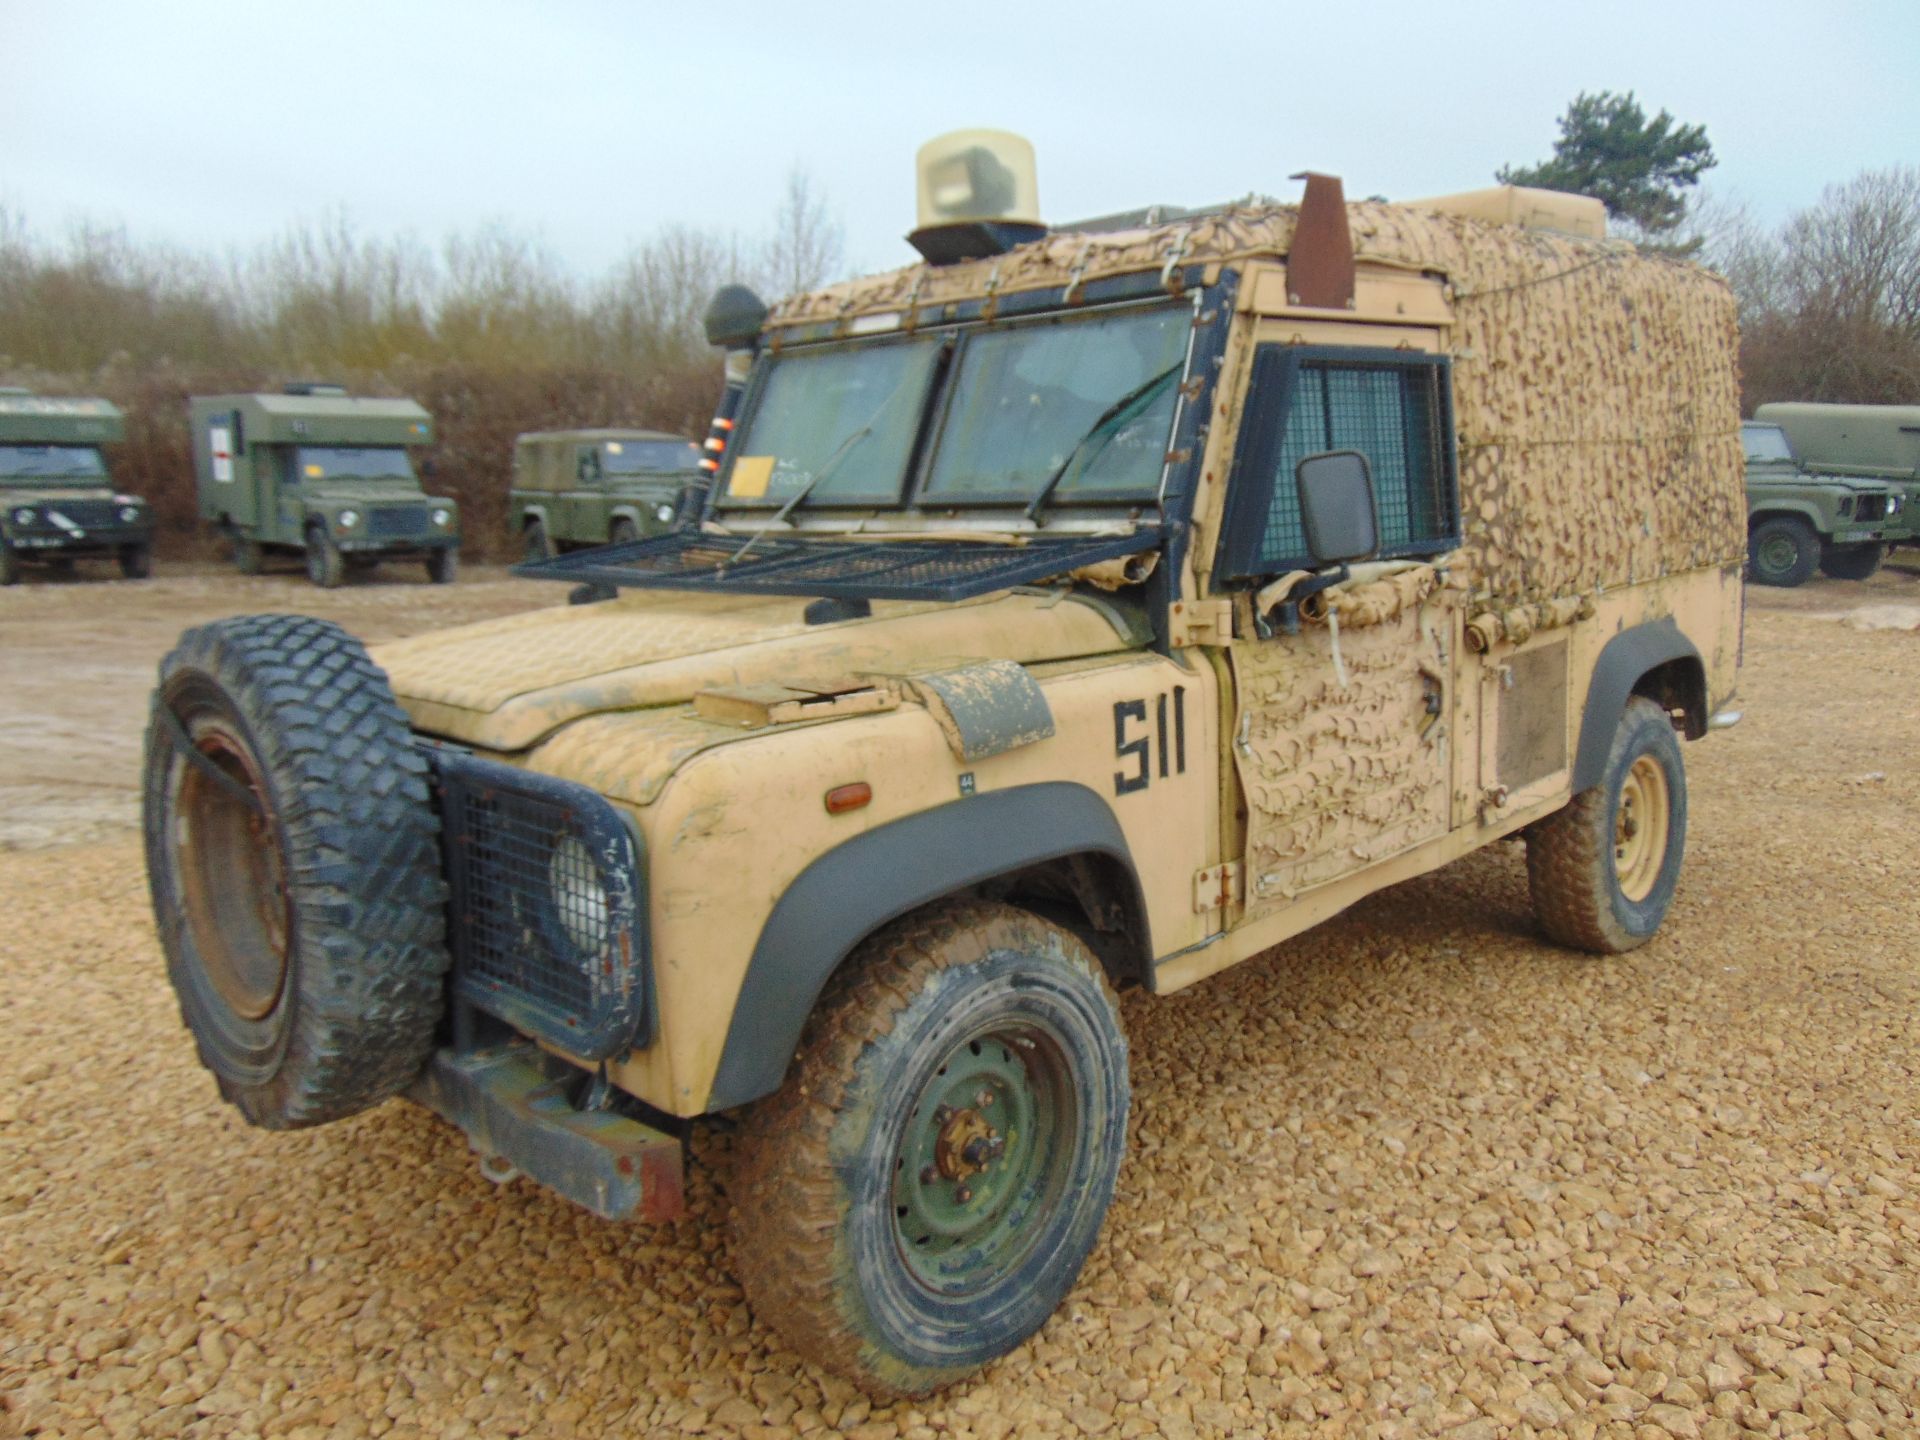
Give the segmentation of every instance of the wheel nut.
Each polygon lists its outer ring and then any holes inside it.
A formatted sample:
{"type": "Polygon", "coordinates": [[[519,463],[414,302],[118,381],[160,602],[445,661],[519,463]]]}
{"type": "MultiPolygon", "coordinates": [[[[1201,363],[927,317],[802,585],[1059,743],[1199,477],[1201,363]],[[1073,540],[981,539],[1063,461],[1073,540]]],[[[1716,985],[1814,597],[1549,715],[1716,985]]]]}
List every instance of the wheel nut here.
{"type": "Polygon", "coordinates": [[[933,1165],[923,1167],[919,1177],[920,1181],[923,1185],[933,1183],[937,1178],[937,1170],[933,1165]]]}
{"type": "Polygon", "coordinates": [[[955,1190],[955,1198],[958,1203],[967,1204],[972,1198],[972,1192],[969,1186],[961,1185],[955,1190]]]}
{"type": "Polygon", "coordinates": [[[982,1108],[990,1107],[995,1099],[991,1089],[984,1088],[976,1095],[976,1103],[982,1108]]]}
{"type": "Polygon", "coordinates": [[[951,1107],[943,1104],[936,1108],[934,1119],[937,1124],[944,1125],[952,1120],[953,1112],[951,1107]]]}

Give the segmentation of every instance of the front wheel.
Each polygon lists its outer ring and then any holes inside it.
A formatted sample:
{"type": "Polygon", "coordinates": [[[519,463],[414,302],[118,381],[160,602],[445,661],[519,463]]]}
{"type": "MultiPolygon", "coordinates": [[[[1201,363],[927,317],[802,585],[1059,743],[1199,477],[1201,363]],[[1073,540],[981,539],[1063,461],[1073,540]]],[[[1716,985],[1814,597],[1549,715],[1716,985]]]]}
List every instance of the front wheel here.
{"type": "Polygon", "coordinates": [[[1687,818],[1687,793],[1683,759],[1671,719],[1657,703],[1638,695],[1630,699],[1618,727],[1600,783],[1577,794],[1565,808],[1526,830],[1529,887],[1536,917],[1549,938],[1567,947],[1605,954],[1621,953],[1647,942],[1662,923],[1672,903],[1683,858],[1687,818]]]}
{"type": "Polygon", "coordinates": [[[13,586],[20,578],[20,563],[17,555],[11,544],[0,537],[0,587],[13,586]]]}
{"type": "Polygon", "coordinates": [[[1863,581],[1869,579],[1879,570],[1886,548],[1879,541],[1827,546],[1819,562],[1821,571],[1830,578],[1846,581],[1863,581]]]}
{"type": "Polygon", "coordinates": [[[1094,957],[1073,935],[1026,912],[1002,904],[956,902],[895,922],[849,960],[821,1000],[784,1088],[755,1107],[745,1123],[734,1189],[735,1262],[753,1311],[806,1357],[879,1394],[924,1394],[1015,1348],[1041,1327],[1071,1288],[1100,1231],[1123,1155],[1129,1101],[1126,1046],[1114,998],[1094,957]]]}
{"type": "Polygon", "coordinates": [[[343,582],[345,571],[344,558],[338,547],[321,526],[312,526],[306,533],[306,547],[305,560],[308,579],[320,588],[336,588],[343,582]]]}
{"type": "Polygon", "coordinates": [[[128,579],[145,579],[151,576],[151,548],[149,543],[140,542],[125,545],[120,548],[118,557],[121,574],[128,579]]]}
{"type": "Polygon", "coordinates": [[[637,528],[630,519],[623,517],[614,521],[609,533],[609,543],[615,545],[624,545],[636,542],[640,538],[637,528]]]}
{"type": "Polygon", "coordinates": [[[1791,516],[1776,516],[1763,521],[1751,531],[1749,546],[1749,572],[1757,584],[1786,588],[1797,587],[1812,576],[1820,555],[1820,542],[1812,527],[1804,520],[1791,516]]]}
{"type": "Polygon", "coordinates": [[[452,584],[457,577],[458,567],[457,552],[450,547],[431,551],[425,563],[428,576],[431,583],[439,585],[452,584]]]}

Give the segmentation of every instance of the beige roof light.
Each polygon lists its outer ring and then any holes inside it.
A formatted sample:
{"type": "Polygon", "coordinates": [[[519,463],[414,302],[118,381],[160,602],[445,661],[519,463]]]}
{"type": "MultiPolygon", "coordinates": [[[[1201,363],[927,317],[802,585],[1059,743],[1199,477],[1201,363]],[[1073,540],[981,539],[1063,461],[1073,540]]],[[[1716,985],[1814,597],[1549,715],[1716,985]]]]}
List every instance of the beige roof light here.
{"type": "Polygon", "coordinates": [[[907,238],[936,265],[994,254],[1046,233],[1039,215],[1036,162],[1032,143],[1019,135],[1000,130],[968,129],[941,135],[921,146],[917,156],[917,229],[907,238]]]}

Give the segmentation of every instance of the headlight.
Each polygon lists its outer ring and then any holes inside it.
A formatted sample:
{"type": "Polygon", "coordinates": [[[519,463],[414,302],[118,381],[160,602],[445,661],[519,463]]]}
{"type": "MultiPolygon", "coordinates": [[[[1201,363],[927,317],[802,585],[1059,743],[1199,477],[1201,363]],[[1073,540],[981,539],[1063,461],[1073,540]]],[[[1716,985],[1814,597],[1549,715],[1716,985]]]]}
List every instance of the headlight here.
{"type": "Polygon", "coordinates": [[[658,520],[662,523],[669,523],[673,520],[675,513],[674,507],[669,504],[663,503],[657,506],[655,513],[658,520]]]}
{"type": "Polygon", "coordinates": [[[139,517],[140,511],[135,505],[127,505],[122,507],[119,513],[119,517],[123,523],[134,523],[139,517]]]}
{"type": "Polygon", "coordinates": [[[360,518],[358,512],[352,509],[345,509],[337,513],[336,520],[337,526],[342,529],[351,529],[357,524],[360,518]]]}
{"type": "Polygon", "coordinates": [[[13,518],[16,523],[22,525],[30,525],[36,521],[36,513],[32,508],[23,507],[14,511],[13,518]]]}
{"type": "Polygon", "coordinates": [[[436,508],[431,513],[432,523],[437,527],[445,528],[450,524],[452,516],[450,511],[444,508],[436,508]]]}
{"type": "Polygon", "coordinates": [[[555,843],[547,869],[548,883],[557,918],[568,939],[582,951],[596,955],[609,937],[610,906],[593,854],[583,842],[569,833],[555,843]]]}

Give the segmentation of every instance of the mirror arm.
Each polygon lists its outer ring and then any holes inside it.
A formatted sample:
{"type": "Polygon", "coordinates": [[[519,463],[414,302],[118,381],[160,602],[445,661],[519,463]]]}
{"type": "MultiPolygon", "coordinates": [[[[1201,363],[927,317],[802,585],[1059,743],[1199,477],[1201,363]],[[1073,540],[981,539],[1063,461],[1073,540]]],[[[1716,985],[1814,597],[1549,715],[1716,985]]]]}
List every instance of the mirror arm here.
{"type": "Polygon", "coordinates": [[[1303,601],[1350,578],[1350,565],[1343,563],[1330,570],[1312,575],[1291,586],[1285,598],[1266,612],[1255,616],[1256,630],[1262,638],[1272,638],[1273,634],[1295,635],[1300,632],[1300,608],[1303,601]]]}

